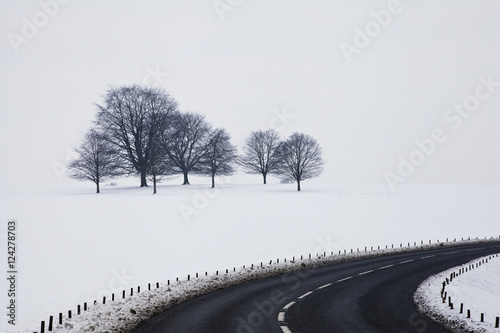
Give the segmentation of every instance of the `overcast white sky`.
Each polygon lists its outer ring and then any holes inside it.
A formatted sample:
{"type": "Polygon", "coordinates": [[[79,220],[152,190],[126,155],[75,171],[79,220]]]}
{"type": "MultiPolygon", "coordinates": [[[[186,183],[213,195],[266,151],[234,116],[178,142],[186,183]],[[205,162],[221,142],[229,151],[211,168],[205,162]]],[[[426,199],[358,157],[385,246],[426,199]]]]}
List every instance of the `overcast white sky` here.
{"type": "Polygon", "coordinates": [[[220,0],[226,6],[221,18],[212,0],[154,1],[81,1],[27,0],[0,2],[0,157],[0,188],[26,184],[38,188],[61,184],[54,168],[66,163],[67,148],[76,146],[96,113],[95,106],[109,87],[144,82],[162,85],[179,103],[181,110],[203,113],[214,125],[227,128],[237,145],[253,130],[276,126],[284,137],[297,130],[313,135],[323,147],[327,164],[323,178],[328,182],[383,183],[385,171],[397,173],[400,155],[406,158],[417,148],[415,141],[429,138],[434,129],[441,128],[447,138],[405,181],[411,183],[500,184],[500,85],[487,96],[487,88],[479,88],[482,97],[475,111],[455,129],[457,114],[448,114],[448,123],[442,118],[455,103],[471,102],[482,77],[500,83],[500,1],[401,1],[385,26],[376,23],[372,13],[391,8],[391,1],[220,0]],[[339,45],[354,44],[358,29],[377,28],[381,31],[371,30],[370,43],[347,61],[339,45]],[[282,122],[275,115],[285,111],[294,117],[282,122]],[[160,70],[159,82],[150,74],[160,70]],[[29,28],[30,24],[39,25],[36,32],[29,28]]]}

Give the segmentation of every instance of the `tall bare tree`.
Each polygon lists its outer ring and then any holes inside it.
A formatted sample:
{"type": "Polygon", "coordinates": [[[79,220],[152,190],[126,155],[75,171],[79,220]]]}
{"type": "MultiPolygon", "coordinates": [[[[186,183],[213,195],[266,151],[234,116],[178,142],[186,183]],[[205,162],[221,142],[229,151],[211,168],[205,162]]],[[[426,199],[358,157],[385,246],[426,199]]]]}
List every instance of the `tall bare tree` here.
{"type": "Polygon", "coordinates": [[[141,181],[141,187],[147,186],[147,172],[153,165],[156,146],[159,142],[158,138],[169,126],[170,120],[177,109],[177,102],[162,89],[133,85],[110,89],[105,96],[103,105],[98,105],[99,111],[97,118],[97,122],[108,140],[116,147],[117,154],[123,162],[123,169],[129,173],[139,173],[141,181]]]}
{"type": "Polygon", "coordinates": [[[207,148],[206,153],[202,161],[202,165],[206,173],[211,176],[213,189],[215,186],[215,175],[221,175],[228,176],[234,174],[234,163],[236,159],[236,148],[231,143],[230,135],[223,129],[215,129],[209,134],[207,141],[207,148]]]}
{"type": "Polygon", "coordinates": [[[176,170],[183,174],[183,185],[189,185],[188,173],[193,173],[198,174],[203,172],[202,164],[200,162],[206,153],[207,149],[206,143],[211,130],[210,124],[206,121],[204,116],[196,113],[177,113],[172,127],[173,131],[168,133],[164,137],[163,141],[165,149],[176,170]]]}
{"type": "Polygon", "coordinates": [[[70,162],[67,167],[68,167],[69,176],[74,179],[81,180],[90,180],[96,184],[96,193],[100,193],[100,182],[106,178],[116,176],[118,175],[117,170],[116,155],[111,144],[106,140],[102,134],[97,132],[95,129],[91,129],[86,133],[83,141],[79,147],[75,149],[78,157],[70,162]]]}
{"type": "Polygon", "coordinates": [[[322,150],[320,146],[314,138],[308,135],[301,133],[294,133],[280,145],[279,151],[280,161],[280,167],[281,177],[294,179],[297,183],[297,190],[301,191],[301,181],[318,176],[322,173],[324,164],[322,157],[322,150]]]}
{"type": "Polygon", "coordinates": [[[264,131],[261,130],[252,132],[248,138],[244,141],[242,155],[239,157],[238,162],[243,168],[246,173],[255,174],[262,174],[263,178],[263,183],[266,184],[268,174],[276,172],[278,170],[279,162],[279,157],[277,152],[280,142],[279,134],[276,130],[272,129],[264,131]]]}

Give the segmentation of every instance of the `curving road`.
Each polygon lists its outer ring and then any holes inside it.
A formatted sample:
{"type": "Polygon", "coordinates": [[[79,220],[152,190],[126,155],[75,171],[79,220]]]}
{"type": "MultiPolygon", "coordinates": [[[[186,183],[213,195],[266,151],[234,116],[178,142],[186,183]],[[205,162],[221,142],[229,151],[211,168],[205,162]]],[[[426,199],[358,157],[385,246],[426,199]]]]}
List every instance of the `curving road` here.
{"type": "Polygon", "coordinates": [[[412,294],[419,284],[429,276],[481,256],[500,252],[500,242],[487,244],[471,245],[380,257],[338,264],[286,274],[228,288],[197,297],[175,306],[143,323],[135,332],[139,333],[168,332],[182,333],[223,332],[242,333],[271,332],[282,333],[319,332],[390,333],[436,333],[449,331],[417,313],[412,301],[412,294]]]}

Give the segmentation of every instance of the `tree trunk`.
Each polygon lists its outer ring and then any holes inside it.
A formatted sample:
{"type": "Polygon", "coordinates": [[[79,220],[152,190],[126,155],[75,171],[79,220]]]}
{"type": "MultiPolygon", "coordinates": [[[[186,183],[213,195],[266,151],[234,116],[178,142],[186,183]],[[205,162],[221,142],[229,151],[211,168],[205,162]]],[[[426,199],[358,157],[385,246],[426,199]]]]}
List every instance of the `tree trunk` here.
{"type": "Polygon", "coordinates": [[[298,179],[297,184],[297,191],[301,191],[300,179],[299,181],[298,179]]]}
{"type": "Polygon", "coordinates": [[[188,178],[188,173],[187,171],[183,171],[184,180],[183,185],[190,185],[188,178]]]}
{"type": "Polygon", "coordinates": [[[215,188],[215,174],[212,174],[212,188],[215,188]]]}
{"type": "Polygon", "coordinates": [[[96,193],[100,193],[100,189],[99,180],[97,180],[96,183],[96,193]]]}
{"type": "Polygon", "coordinates": [[[268,183],[266,182],[267,178],[267,173],[263,173],[263,184],[264,184],[268,183]]]}
{"type": "Polygon", "coordinates": [[[140,187],[145,187],[149,186],[147,184],[146,173],[145,171],[141,171],[140,175],[141,177],[141,183],[140,187]]]}
{"type": "Polygon", "coordinates": [[[156,194],[157,193],[156,188],[156,182],[157,184],[156,179],[156,175],[153,175],[153,185],[154,189],[153,190],[153,194],[156,194]]]}

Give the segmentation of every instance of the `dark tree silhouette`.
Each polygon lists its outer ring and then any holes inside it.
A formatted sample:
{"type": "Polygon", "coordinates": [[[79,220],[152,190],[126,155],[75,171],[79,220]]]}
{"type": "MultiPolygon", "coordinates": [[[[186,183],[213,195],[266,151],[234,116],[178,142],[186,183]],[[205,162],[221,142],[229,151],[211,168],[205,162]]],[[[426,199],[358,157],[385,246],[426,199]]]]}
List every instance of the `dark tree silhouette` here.
{"type": "Polygon", "coordinates": [[[174,169],[174,166],[172,162],[169,158],[161,143],[159,142],[152,151],[151,164],[147,172],[147,177],[153,184],[153,194],[157,194],[157,184],[166,178],[173,175],[177,174],[174,169]]]}
{"type": "Polygon", "coordinates": [[[236,148],[230,143],[230,135],[223,129],[216,129],[211,132],[208,137],[206,147],[206,153],[202,161],[202,165],[205,173],[211,176],[213,189],[215,186],[215,175],[221,175],[228,176],[234,174],[234,163],[236,159],[236,148]]]}
{"type": "Polygon", "coordinates": [[[284,179],[294,179],[297,183],[297,190],[301,191],[301,181],[318,176],[322,173],[324,162],[321,156],[322,152],[321,148],[315,139],[308,135],[301,133],[294,133],[279,146],[280,171],[281,175],[284,179]]]}
{"type": "Polygon", "coordinates": [[[188,174],[191,172],[197,174],[203,173],[203,169],[200,162],[206,153],[207,147],[206,148],[207,140],[211,130],[211,127],[202,115],[195,113],[177,113],[171,131],[166,134],[163,139],[164,148],[175,168],[175,170],[183,174],[183,185],[189,185],[188,174]]]}
{"type": "Polygon", "coordinates": [[[96,193],[100,193],[100,182],[109,177],[117,176],[117,162],[115,157],[116,155],[112,145],[106,140],[102,134],[97,132],[95,129],[92,129],[87,132],[81,145],[75,149],[78,157],[70,162],[67,167],[68,167],[69,176],[74,179],[81,180],[90,180],[96,184],[96,193]]]}
{"type": "Polygon", "coordinates": [[[280,143],[279,133],[271,128],[270,130],[262,131],[261,130],[252,132],[248,138],[244,141],[242,154],[238,160],[238,164],[241,165],[246,173],[255,174],[262,174],[263,178],[263,183],[266,184],[267,180],[267,174],[274,173],[278,170],[279,160],[277,150],[280,143]]]}
{"type": "Polygon", "coordinates": [[[170,121],[177,108],[177,103],[162,89],[133,85],[110,89],[105,96],[103,105],[98,105],[99,111],[97,117],[97,124],[106,135],[107,140],[115,146],[118,156],[123,162],[122,166],[124,173],[139,173],[141,181],[141,187],[148,185],[146,177],[149,169],[153,166],[156,146],[159,142],[158,138],[170,125],[170,121]]]}

